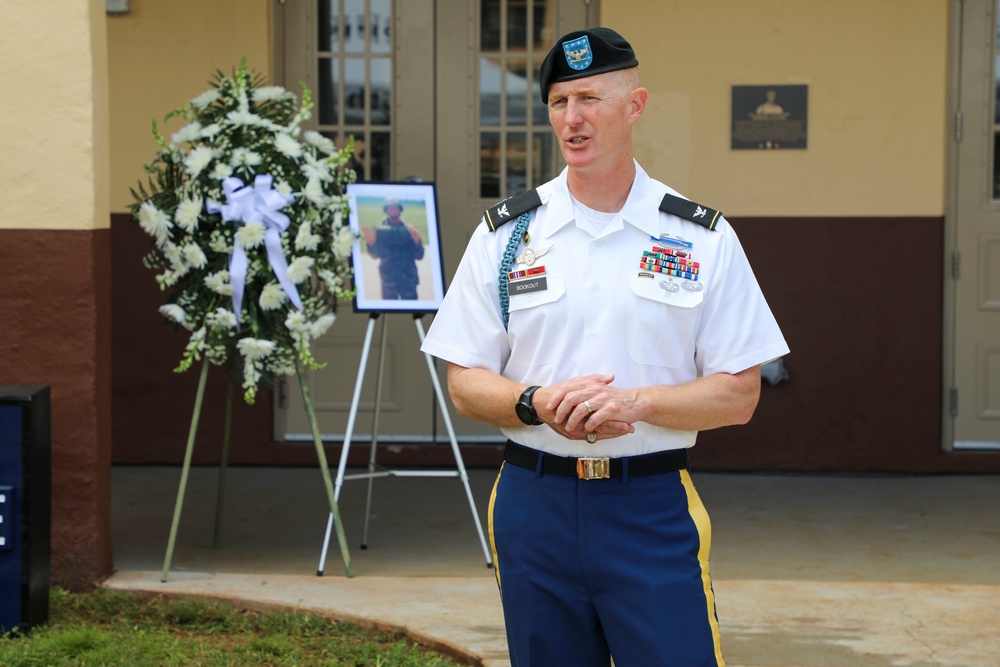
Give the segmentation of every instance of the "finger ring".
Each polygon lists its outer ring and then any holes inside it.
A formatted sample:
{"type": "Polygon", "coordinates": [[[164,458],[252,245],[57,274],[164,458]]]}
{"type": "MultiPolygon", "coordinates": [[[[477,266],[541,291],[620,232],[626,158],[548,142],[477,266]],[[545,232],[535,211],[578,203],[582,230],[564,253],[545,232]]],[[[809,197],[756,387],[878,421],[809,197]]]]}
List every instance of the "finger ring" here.
{"type": "Polygon", "coordinates": [[[588,443],[592,444],[596,443],[598,439],[598,435],[595,430],[587,434],[586,439],[588,443]]]}
{"type": "Polygon", "coordinates": [[[588,412],[592,413],[594,410],[588,399],[583,402],[583,405],[587,408],[588,412]]]}

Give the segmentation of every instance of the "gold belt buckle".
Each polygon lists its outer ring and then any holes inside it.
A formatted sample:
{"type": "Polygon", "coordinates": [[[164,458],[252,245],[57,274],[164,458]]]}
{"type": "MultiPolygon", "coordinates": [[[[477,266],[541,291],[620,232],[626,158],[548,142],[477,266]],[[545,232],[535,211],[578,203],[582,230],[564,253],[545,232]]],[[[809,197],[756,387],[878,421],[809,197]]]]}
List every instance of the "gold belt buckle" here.
{"type": "Polygon", "coordinates": [[[584,457],[577,459],[577,472],[578,478],[586,480],[601,479],[606,479],[610,478],[610,471],[609,458],[584,457]]]}

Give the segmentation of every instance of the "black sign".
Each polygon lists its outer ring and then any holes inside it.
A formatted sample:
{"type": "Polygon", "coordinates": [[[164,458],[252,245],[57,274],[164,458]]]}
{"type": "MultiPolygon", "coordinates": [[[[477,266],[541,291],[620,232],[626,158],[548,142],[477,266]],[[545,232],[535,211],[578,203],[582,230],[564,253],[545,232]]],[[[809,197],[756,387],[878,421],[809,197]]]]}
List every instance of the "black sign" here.
{"type": "Polygon", "coordinates": [[[807,127],[808,85],[733,85],[732,90],[732,124],[731,149],[805,149],[807,145],[807,127]]]}

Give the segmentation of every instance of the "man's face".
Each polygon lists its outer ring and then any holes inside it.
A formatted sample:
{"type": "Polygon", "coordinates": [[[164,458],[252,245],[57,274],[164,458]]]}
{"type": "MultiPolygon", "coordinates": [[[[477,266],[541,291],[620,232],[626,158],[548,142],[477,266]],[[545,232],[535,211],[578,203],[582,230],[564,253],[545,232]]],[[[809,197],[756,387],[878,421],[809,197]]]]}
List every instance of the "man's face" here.
{"type": "Polygon", "coordinates": [[[564,159],[570,168],[579,171],[599,171],[617,164],[615,158],[631,152],[630,126],[639,115],[633,115],[632,97],[623,90],[615,73],[611,72],[575,80],[558,82],[551,85],[548,92],[548,106],[549,118],[564,159]]]}
{"type": "Polygon", "coordinates": [[[402,211],[401,207],[397,205],[392,204],[385,206],[385,211],[389,218],[398,218],[402,211]]]}

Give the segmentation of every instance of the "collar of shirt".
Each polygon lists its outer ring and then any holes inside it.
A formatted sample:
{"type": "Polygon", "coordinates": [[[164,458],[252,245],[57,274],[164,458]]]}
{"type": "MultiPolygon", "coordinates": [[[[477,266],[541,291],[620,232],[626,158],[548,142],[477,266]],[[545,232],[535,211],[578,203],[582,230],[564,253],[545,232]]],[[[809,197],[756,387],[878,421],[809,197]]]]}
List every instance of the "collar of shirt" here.
{"type": "MultiPolygon", "coordinates": [[[[653,181],[635,160],[635,177],[627,200],[621,211],[621,219],[640,230],[655,238],[660,234],[659,212],[658,207],[663,196],[667,189],[653,181]]],[[[567,184],[568,167],[564,169],[558,177],[538,187],[538,194],[544,206],[539,212],[536,222],[538,233],[543,237],[549,237],[563,227],[574,220],[574,208],[567,184]]],[[[602,236],[621,229],[619,225],[611,224],[603,231],[602,236]]]]}

